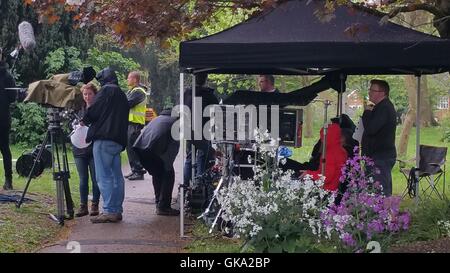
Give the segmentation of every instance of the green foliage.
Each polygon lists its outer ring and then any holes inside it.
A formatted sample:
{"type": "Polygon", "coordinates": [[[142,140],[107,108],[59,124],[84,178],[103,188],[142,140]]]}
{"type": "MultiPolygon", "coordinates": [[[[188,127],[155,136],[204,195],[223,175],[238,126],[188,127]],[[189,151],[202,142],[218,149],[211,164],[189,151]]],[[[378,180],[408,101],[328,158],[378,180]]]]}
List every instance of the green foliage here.
{"type": "Polygon", "coordinates": [[[97,72],[107,67],[113,68],[116,72],[119,82],[120,87],[124,90],[128,90],[127,83],[127,77],[129,72],[135,70],[139,70],[141,66],[132,59],[124,57],[120,52],[110,51],[102,51],[97,48],[91,48],[88,52],[88,58],[84,61],[85,65],[89,65],[93,67],[97,72]]]}
{"type": "Polygon", "coordinates": [[[46,131],[46,114],[45,109],[34,103],[16,103],[17,110],[13,111],[12,115],[12,119],[11,132],[12,143],[19,144],[23,146],[32,146],[36,145],[41,142],[46,131]]]}
{"type": "Polygon", "coordinates": [[[175,104],[177,104],[179,100],[179,78],[178,57],[173,48],[163,49],[155,44],[151,43],[142,48],[135,47],[125,51],[121,51],[125,56],[130,57],[138,62],[142,69],[144,71],[148,72],[148,78],[141,80],[146,83],[147,83],[151,86],[150,107],[154,108],[157,112],[160,112],[166,104],[165,103],[169,100],[175,104]]]}
{"type": "MultiPolygon", "coordinates": [[[[7,1],[2,1],[0,7],[0,45],[8,54],[19,44],[17,32],[17,27],[20,22],[24,20],[28,21],[33,27],[36,40],[36,47],[32,53],[22,53],[15,66],[14,75],[19,76],[19,80],[26,85],[37,80],[47,79],[48,73],[46,65],[44,61],[49,53],[60,48],[68,48],[74,45],[81,53],[81,58],[85,58],[85,53],[92,44],[93,35],[88,28],[81,28],[75,29],[73,26],[72,14],[65,12],[62,7],[54,12],[62,19],[53,24],[41,23],[38,22],[38,16],[30,5],[25,5],[24,0],[11,0],[7,1]]],[[[71,52],[65,52],[70,56],[71,52]]],[[[66,73],[68,71],[57,71],[66,73]]]]}
{"type": "Polygon", "coordinates": [[[45,72],[48,78],[53,75],[61,73],[67,73],[67,72],[81,69],[83,65],[80,56],[80,50],[77,48],[72,46],[72,47],[59,48],[49,53],[44,62],[46,66],[45,72]]]}
{"type": "Polygon", "coordinates": [[[218,93],[224,95],[228,95],[232,93],[237,90],[250,90],[255,89],[256,85],[255,86],[256,81],[255,77],[250,75],[224,75],[216,74],[214,75],[209,75],[210,86],[216,89],[218,93]]]}

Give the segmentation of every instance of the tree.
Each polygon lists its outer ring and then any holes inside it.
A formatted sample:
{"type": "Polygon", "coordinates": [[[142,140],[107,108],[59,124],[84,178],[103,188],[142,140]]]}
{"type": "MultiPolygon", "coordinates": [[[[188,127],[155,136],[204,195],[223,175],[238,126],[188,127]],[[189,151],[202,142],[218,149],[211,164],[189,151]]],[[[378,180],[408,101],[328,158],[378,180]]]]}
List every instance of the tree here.
{"type": "MultiPolygon", "coordinates": [[[[144,44],[146,40],[150,38],[154,40],[164,41],[171,37],[182,39],[186,37],[194,30],[209,22],[213,15],[228,9],[236,14],[240,12],[253,16],[289,0],[169,0],[165,1],[155,0],[66,0],[22,0],[28,4],[33,4],[40,12],[42,20],[47,20],[51,22],[57,21],[60,17],[56,12],[63,4],[67,10],[75,13],[74,18],[80,26],[91,25],[96,25],[100,26],[117,37],[118,41],[129,45],[135,43],[144,44]]],[[[374,10],[378,9],[389,12],[388,18],[392,18],[401,13],[419,10],[423,10],[433,15],[432,23],[442,37],[450,38],[450,4],[448,0],[384,0],[362,1],[336,0],[325,0],[322,8],[319,8],[316,14],[325,20],[332,20],[333,12],[337,5],[347,5],[352,2],[358,2],[374,10]]]]}
{"type": "Polygon", "coordinates": [[[3,49],[5,54],[9,54],[19,43],[17,31],[18,31],[18,25],[21,21],[25,20],[32,24],[37,44],[35,49],[30,53],[25,53],[20,56],[16,64],[14,73],[19,81],[25,85],[37,80],[45,79],[46,75],[45,68],[43,60],[46,58],[48,53],[61,47],[68,46],[77,46],[84,56],[92,42],[93,35],[87,28],[83,29],[75,29],[71,13],[67,13],[60,9],[53,11],[60,15],[60,19],[52,24],[45,23],[43,24],[38,24],[38,15],[32,7],[28,5],[22,0],[9,0],[7,1],[0,1],[0,45],[3,49]]]}

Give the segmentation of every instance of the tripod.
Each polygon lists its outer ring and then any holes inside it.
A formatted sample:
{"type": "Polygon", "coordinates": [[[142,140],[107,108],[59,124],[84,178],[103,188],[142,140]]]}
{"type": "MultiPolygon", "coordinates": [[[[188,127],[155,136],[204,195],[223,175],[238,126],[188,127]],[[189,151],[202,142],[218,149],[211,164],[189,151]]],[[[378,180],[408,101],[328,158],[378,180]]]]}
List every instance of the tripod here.
{"type": "Polygon", "coordinates": [[[38,154],[34,160],[33,165],[29,174],[28,179],[20,200],[17,202],[16,207],[19,208],[22,204],[30,183],[33,176],[34,170],[37,166],[37,164],[41,164],[42,156],[43,151],[50,140],[52,157],[52,167],[53,179],[56,183],[57,205],[57,215],[50,214],[51,218],[56,221],[61,225],[64,225],[64,219],[73,219],[74,215],[73,202],[71,195],[69,184],[70,173],[68,163],[67,152],[64,133],[62,129],[62,113],[60,108],[48,108],[47,112],[48,124],[48,129],[45,137],[40,147],[38,154]],[[68,218],[65,217],[64,201],[65,199],[66,203],[68,218]]]}

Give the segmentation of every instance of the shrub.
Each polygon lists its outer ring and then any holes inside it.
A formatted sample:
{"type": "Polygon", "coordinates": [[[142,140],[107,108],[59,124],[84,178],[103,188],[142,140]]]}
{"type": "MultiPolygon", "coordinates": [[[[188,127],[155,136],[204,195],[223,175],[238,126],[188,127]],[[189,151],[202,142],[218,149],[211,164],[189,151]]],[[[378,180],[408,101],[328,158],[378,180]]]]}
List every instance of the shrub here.
{"type": "Polygon", "coordinates": [[[17,103],[16,107],[12,113],[11,138],[12,143],[22,145],[30,146],[34,146],[41,142],[47,129],[46,126],[46,110],[40,106],[34,103],[17,103]]]}

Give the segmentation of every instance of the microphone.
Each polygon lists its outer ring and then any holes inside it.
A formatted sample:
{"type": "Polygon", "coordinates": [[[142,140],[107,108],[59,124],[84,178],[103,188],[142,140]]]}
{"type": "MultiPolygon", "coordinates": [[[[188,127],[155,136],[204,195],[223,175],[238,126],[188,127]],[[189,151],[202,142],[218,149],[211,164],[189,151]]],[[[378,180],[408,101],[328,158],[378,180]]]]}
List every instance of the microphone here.
{"type": "Polygon", "coordinates": [[[29,52],[33,50],[36,45],[36,43],[33,29],[32,25],[28,22],[24,21],[19,24],[18,28],[18,32],[20,43],[23,49],[27,52],[29,52]]]}

